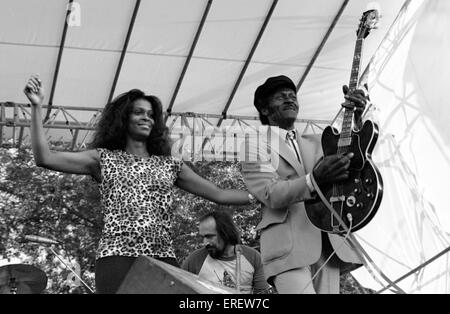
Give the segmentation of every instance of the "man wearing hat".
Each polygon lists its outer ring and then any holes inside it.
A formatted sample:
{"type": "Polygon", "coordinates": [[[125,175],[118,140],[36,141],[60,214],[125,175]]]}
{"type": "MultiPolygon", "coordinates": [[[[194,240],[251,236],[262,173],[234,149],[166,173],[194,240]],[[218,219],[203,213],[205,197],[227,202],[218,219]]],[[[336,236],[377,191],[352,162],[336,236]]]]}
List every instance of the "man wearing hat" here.
{"type": "MultiPolygon", "coordinates": [[[[349,165],[353,154],[327,156],[322,158],[321,135],[302,135],[295,128],[294,124],[299,111],[296,86],[288,77],[281,75],[269,78],[255,90],[254,104],[259,113],[261,123],[267,128],[260,137],[267,135],[262,145],[252,143],[240,152],[246,154],[242,163],[242,173],[248,189],[262,204],[263,216],[256,229],[261,231],[260,243],[265,275],[269,283],[275,286],[279,293],[339,293],[339,278],[341,272],[360,266],[361,262],[355,253],[340,235],[322,233],[310,222],[305,212],[304,201],[314,197],[315,190],[311,180],[312,175],[318,184],[336,182],[347,178],[349,165]],[[335,250],[330,260],[326,261],[335,250]]],[[[367,99],[363,90],[350,91],[344,86],[345,99],[355,105],[355,122],[361,126],[361,114],[365,107],[367,99]]]]}

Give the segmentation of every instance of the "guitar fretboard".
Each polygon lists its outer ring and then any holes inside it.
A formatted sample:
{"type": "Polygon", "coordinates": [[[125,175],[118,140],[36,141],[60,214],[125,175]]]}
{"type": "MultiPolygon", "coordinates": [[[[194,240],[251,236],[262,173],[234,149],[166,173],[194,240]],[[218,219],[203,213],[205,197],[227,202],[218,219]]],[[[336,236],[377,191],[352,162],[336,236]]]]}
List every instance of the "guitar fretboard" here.
{"type": "MultiPolygon", "coordinates": [[[[342,124],[342,127],[338,143],[338,153],[346,153],[348,148],[351,144],[351,138],[353,115],[353,110],[345,107],[344,112],[344,116],[342,124]]],[[[351,72],[349,86],[350,91],[356,90],[359,80],[359,74],[361,62],[362,49],[364,38],[358,38],[356,42],[351,72]]]]}

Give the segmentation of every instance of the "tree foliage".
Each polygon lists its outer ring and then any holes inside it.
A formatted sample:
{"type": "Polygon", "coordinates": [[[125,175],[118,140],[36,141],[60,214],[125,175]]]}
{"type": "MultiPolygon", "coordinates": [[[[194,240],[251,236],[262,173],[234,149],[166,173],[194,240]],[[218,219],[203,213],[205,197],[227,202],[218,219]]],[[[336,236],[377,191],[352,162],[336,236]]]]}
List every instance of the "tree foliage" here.
{"type": "MultiPolygon", "coordinates": [[[[89,286],[94,287],[95,253],[103,224],[98,186],[89,176],[63,174],[35,166],[30,148],[21,149],[1,147],[0,155],[0,253],[7,262],[21,263],[34,265],[45,272],[49,280],[45,293],[90,293],[84,285],[74,284],[72,276],[65,266],[51,250],[53,248],[60,258],[72,268],[79,263],[81,276],[89,286]],[[55,247],[26,243],[21,240],[24,234],[40,235],[60,241],[62,245],[55,247]]],[[[201,245],[201,241],[197,234],[198,218],[208,211],[222,209],[232,212],[235,221],[240,229],[243,244],[259,248],[259,238],[255,229],[261,214],[259,205],[233,206],[222,206],[198,197],[179,189],[175,189],[173,209],[175,213],[172,234],[176,254],[180,263],[191,252],[201,245]]],[[[246,189],[238,163],[226,162],[198,162],[194,164],[188,163],[198,174],[223,188],[246,189]]],[[[341,278],[342,293],[367,293],[371,291],[361,287],[349,274],[341,278]]]]}

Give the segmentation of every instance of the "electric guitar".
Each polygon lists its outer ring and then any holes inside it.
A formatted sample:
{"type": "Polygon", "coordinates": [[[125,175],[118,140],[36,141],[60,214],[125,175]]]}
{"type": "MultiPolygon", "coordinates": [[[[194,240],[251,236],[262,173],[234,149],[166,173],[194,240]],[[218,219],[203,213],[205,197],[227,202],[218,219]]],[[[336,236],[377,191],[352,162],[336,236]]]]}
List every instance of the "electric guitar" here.
{"type": "MultiPolygon", "coordinates": [[[[383,191],[383,184],[381,175],[371,159],[371,155],[377,141],[379,130],[377,124],[369,120],[365,122],[359,131],[352,130],[353,114],[353,109],[345,106],[341,132],[330,126],[325,128],[321,140],[324,156],[353,152],[354,156],[351,160],[349,171],[349,178],[338,183],[318,185],[329,207],[330,205],[346,226],[344,227],[319,196],[314,199],[305,202],[306,213],[311,222],[322,231],[339,234],[343,234],[351,227],[351,231],[357,231],[366,225],[374,216],[381,202],[383,191]]],[[[363,42],[380,18],[377,10],[370,10],[363,13],[357,33],[357,37],[349,86],[350,91],[356,90],[358,84],[363,42]]]]}

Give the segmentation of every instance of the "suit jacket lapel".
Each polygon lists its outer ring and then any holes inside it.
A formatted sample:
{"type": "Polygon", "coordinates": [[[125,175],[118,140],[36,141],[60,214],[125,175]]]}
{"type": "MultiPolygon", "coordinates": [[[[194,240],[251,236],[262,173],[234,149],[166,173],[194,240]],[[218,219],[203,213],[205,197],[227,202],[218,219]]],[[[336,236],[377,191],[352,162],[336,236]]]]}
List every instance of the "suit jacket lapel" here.
{"type": "Polygon", "coordinates": [[[302,148],[300,152],[302,158],[303,164],[303,166],[305,173],[311,171],[316,163],[322,155],[321,148],[320,144],[315,142],[311,140],[309,140],[301,136],[298,136],[297,141],[298,139],[299,146],[302,148]]]}
{"type": "MultiPolygon", "coordinates": [[[[286,142],[286,139],[280,138],[282,137],[275,133],[269,127],[270,137],[273,139],[278,138],[278,143],[272,139],[270,142],[270,146],[272,150],[276,152],[280,156],[286,160],[296,171],[299,176],[305,175],[305,171],[303,167],[298,160],[296,154],[291,150],[286,142]]],[[[303,159],[303,154],[302,157],[303,159]]]]}

